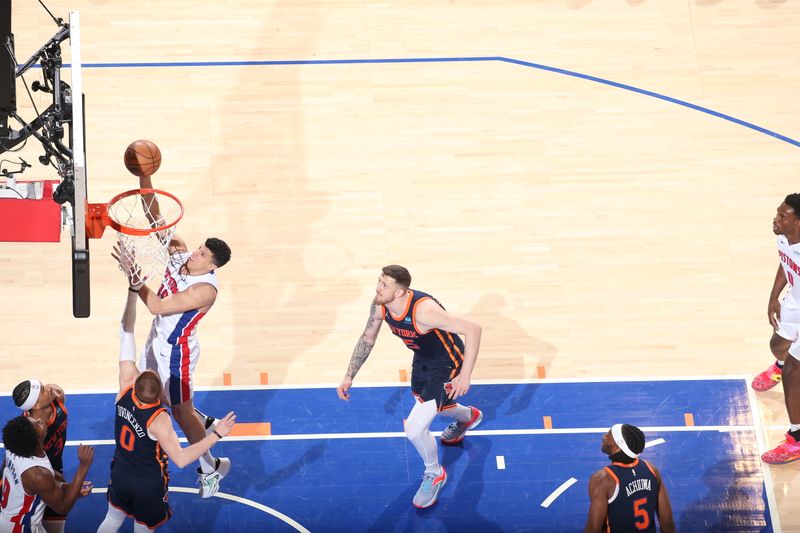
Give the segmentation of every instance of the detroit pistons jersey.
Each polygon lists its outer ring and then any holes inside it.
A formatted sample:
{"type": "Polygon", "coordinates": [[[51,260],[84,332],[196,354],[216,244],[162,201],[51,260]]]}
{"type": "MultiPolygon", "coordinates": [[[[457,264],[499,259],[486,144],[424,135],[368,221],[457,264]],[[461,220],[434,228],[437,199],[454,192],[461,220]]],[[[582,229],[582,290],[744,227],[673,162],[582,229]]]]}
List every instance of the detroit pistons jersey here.
{"type": "MultiPolygon", "coordinates": [[[[195,333],[197,325],[204,315],[196,309],[180,313],[165,315],[157,315],[153,322],[153,331],[158,338],[172,345],[188,345],[190,349],[194,348],[196,343],[195,333]]],[[[190,275],[181,273],[181,268],[191,255],[191,252],[173,253],[168,262],[162,283],[157,293],[160,298],[164,299],[170,295],[187,289],[193,285],[207,283],[218,289],[218,284],[216,274],[212,272],[197,276],[190,275]]]]}
{"type": "MultiPolygon", "coordinates": [[[[44,450],[47,455],[54,470],[63,474],[63,461],[62,457],[64,445],[67,437],[67,417],[68,413],[66,408],[60,400],[54,400],[50,405],[51,411],[51,415],[47,423],[47,429],[44,441],[44,450]]],[[[24,415],[28,416],[27,410],[24,415]]]]}
{"type": "Polygon", "coordinates": [[[30,468],[39,467],[46,468],[53,476],[53,469],[47,456],[25,458],[6,451],[5,465],[2,482],[2,499],[0,503],[0,532],[5,533],[11,532],[16,533],[28,532],[37,533],[47,533],[41,523],[46,505],[38,495],[31,495],[25,492],[22,482],[22,474],[30,468]]]}
{"type": "Polygon", "coordinates": [[[800,309],[800,243],[790,245],[787,238],[783,235],[777,236],[777,243],[780,262],[787,280],[789,288],[784,298],[782,305],[789,308],[800,309]]]}
{"type": "Polygon", "coordinates": [[[660,487],[657,477],[648,462],[637,460],[630,464],[613,463],[604,469],[616,482],[616,489],[614,495],[609,499],[605,533],[656,533],[656,516],[658,508],[658,498],[660,487]]]}
{"type": "Polygon", "coordinates": [[[434,359],[441,358],[451,363],[454,369],[459,369],[463,361],[464,353],[464,344],[459,336],[446,331],[434,328],[424,334],[419,331],[416,319],[416,312],[420,303],[426,300],[432,300],[443,309],[445,308],[432,296],[423,292],[409,289],[411,295],[404,310],[400,316],[395,316],[386,308],[382,305],[382,312],[384,320],[389,326],[393,334],[400,338],[408,348],[414,352],[415,361],[419,359],[434,359]]]}

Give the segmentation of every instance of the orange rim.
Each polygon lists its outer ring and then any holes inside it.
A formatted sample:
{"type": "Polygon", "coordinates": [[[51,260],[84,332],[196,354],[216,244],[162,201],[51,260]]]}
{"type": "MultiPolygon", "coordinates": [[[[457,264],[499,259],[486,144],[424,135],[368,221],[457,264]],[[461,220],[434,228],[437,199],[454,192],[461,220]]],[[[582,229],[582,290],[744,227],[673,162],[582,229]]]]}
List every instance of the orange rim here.
{"type": "Polygon", "coordinates": [[[118,232],[135,236],[145,236],[155,232],[163,231],[172,227],[180,221],[184,213],[183,204],[176,196],[166,191],[155,189],[133,189],[114,196],[107,204],[88,204],[86,218],[87,234],[88,238],[100,238],[106,227],[111,227],[118,232]],[[112,219],[109,215],[109,208],[116,203],[125,198],[136,195],[142,196],[146,194],[157,194],[172,199],[179,207],[180,211],[175,219],[161,226],[143,229],[124,225],[112,219]]]}

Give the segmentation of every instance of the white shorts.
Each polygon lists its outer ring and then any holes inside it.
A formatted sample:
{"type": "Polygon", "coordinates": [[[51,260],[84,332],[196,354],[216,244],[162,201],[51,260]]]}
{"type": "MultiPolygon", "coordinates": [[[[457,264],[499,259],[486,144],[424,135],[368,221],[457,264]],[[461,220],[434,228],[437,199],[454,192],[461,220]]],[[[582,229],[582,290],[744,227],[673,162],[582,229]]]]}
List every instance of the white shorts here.
{"type": "Polygon", "coordinates": [[[789,350],[789,354],[796,358],[800,359],[800,309],[783,307],[782,305],[778,327],[776,334],[785,339],[791,341],[789,350]]]}
{"type": "Polygon", "coordinates": [[[193,399],[193,375],[199,356],[199,346],[196,341],[183,344],[170,344],[151,333],[143,350],[139,364],[139,370],[154,370],[159,376],[162,383],[165,402],[171,407],[193,399]]]}

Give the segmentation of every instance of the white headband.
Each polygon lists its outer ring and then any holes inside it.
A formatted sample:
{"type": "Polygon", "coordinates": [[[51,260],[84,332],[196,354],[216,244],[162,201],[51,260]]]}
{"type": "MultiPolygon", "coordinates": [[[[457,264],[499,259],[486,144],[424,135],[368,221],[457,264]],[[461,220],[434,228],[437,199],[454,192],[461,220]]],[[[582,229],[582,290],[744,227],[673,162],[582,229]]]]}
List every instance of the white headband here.
{"type": "Polygon", "coordinates": [[[633,458],[637,458],[637,454],[633,453],[627,444],[622,434],[622,424],[614,424],[611,429],[611,433],[614,440],[617,445],[628,457],[633,458]]]}
{"type": "Polygon", "coordinates": [[[30,379],[30,391],[28,396],[24,403],[20,407],[21,410],[26,411],[30,410],[34,406],[38,400],[41,392],[42,386],[41,381],[34,379],[30,379]]]}

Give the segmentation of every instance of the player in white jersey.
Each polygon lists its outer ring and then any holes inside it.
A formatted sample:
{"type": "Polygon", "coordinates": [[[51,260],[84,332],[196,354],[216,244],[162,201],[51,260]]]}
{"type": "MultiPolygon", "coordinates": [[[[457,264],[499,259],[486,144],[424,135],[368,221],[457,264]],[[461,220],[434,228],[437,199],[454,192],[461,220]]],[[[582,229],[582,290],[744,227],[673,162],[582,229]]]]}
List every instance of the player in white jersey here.
{"type": "MultiPolygon", "coordinates": [[[[775,278],[768,305],[768,318],[774,330],[770,343],[771,351],[777,360],[773,374],[777,374],[777,378],[770,378],[774,384],[783,380],[785,402],[790,422],[790,428],[783,443],[761,455],[763,461],[773,464],[783,464],[800,459],[800,194],[789,194],[778,208],[773,224],[773,231],[778,237],[777,241],[780,263],[775,278]],[[781,304],[780,295],[788,284],[789,288],[781,304]]],[[[758,389],[760,375],[753,381],[753,387],[758,389]]]]}
{"type": "Polygon", "coordinates": [[[767,369],[756,376],[751,383],[753,389],[759,392],[769,390],[781,381],[783,365],[788,354],[789,346],[798,341],[798,328],[800,328],[800,283],[795,282],[800,279],[798,268],[800,261],[800,247],[794,240],[793,232],[799,231],[796,225],[800,224],[800,211],[796,212],[795,208],[800,209],[800,195],[794,194],[788,196],[778,208],[777,213],[773,221],[773,231],[777,236],[779,263],[770,295],[768,307],[768,319],[774,330],[770,343],[770,349],[776,359],[767,369]],[[787,284],[789,288],[781,303],[780,296],[787,284]]]}
{"type": "MultiPolygon", "coordinates": [[[[200,352],[196,336],[197,324],[213,305],[217,296],[218,285],[215,270],[229,262],[231,251],[227,244],[218,238],[209,238],[193,252],[189,252],[185,242],[178,235],[173,235],[169,248],[171,257],[159,290],[155,293],[143,283],[130,287],[131,291],[138,292],[140,298],[155,317],[140,363],[140,369],[151,369],[161,376],[164,392],[163,402],[171,406],[173,416],[191,444],[201,441],[212,428],[212,419],[196,411],[193,402],[192,377],[200,352]]],[[[231,461],[226,458],[214,458],[209,451],[199,458],[198,480],[201,498],[209,498],[217,491],[221,480],[230,471],[231,461]]],[[[151,223],[157,223],[161,215],[156,201],[150,206],[151,223]]],[[[152,182],[149,176],[139,177],[141,189],[153,189],[152,182]]],[[[121,262],[121,266],[131,280],[131,274],[121,262]]]]}
{"type": "Polygon", "coordinates": [[[32,417],[18,416],[7,423],[3,429],[3,443],[6,449],[6,453],[2,469],[2,498],[0,502],[0,533],[30,531],[34,533],[46,533],[42,521],[46,505],[59,513],[66,515],[79,497],[87,495],[92,491],[91,483],[84,482],[93,458],[94,451],[92,447],[80,445],[78,452],[79,466],[70,485],[57,482],[54,471],[44,450],[44,439],[47,429],[46,424],[40,420],[32,417]]]}

